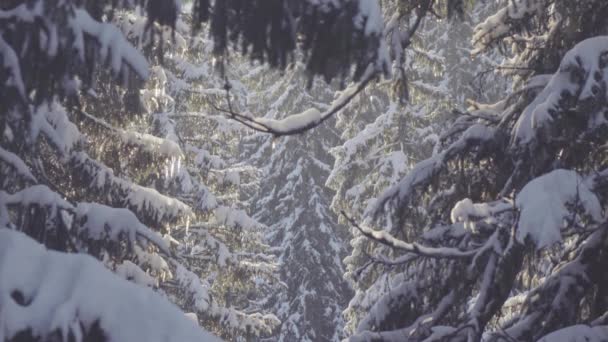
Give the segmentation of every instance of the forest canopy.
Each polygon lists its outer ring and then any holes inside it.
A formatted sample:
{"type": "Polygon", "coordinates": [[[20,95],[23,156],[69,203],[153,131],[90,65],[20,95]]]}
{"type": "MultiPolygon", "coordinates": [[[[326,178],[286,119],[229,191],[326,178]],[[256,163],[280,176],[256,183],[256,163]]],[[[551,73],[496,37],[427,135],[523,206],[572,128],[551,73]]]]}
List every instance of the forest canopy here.
{"type": "Polygon", "coordinates": [[[11,0],[0,3],[0,338],[6,341],[599,341],[608,340],[608,83],[608,3],[602,0],[198,0],[11,0]]]}

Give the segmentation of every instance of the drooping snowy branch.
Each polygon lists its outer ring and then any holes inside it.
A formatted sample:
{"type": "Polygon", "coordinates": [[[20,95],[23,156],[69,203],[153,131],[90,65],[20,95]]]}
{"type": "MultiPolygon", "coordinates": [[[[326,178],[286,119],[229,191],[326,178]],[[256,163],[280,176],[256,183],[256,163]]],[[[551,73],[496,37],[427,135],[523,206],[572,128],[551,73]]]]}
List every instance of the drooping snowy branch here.
{"type": "Polygon", "coordinates": [[[492,144],[497,138],[495,129],[481,124],[475,124],[467,129],[460,137],[460,138],[440,153],[415,165],[405,178],[402,179],[399,184],[387,190],[378,198],[376,203],[368,213],[369,215],[377,214],[387,202],[394,200],[400,205],[404,203],[408,203],[413,195],[415,190],[428,186],[432,179],[447,166],[447,162],[467,150],[468,148],[482,144],[492,144]]]}
{"type": "Polygon", "coordinates": [[[35,182],[36,179],[31,172],[29,168],[21,158],[15,154],[0,147],[0,160],[12,168],[21,176],[29,181],[35,182]]]}
{"type": "Polygon", "coordinates": [[[121,279],[103,267],[97,260],[85,255],[71,255],[47,250],[24,234],[1,227],[0,232],[0,282],[1,295],[0,307],[4,313],[0,319],[2,326],[0,333],[2,339],[14,339],[18,334],[43,339],[58,335],[65,339],[72,335],[76,340],[103,339],[122,341],[144,339],[148,341],[221,341],[183,316],[178,308],[168,302],[150,289],[143,288],[121,279]]]}
{"type": "Polygon", "coordinates": [[[478,251],[475,250],[471,251],[464,251],[448,248],[436,248],[424,246],[416,243],[409,243],[396,239],[385,231],[373,230],[359,225],[355,222],[343,212],[342,215],[346,217],[349,222],[365,236],[373,240],[386,245],[395,249],[404,251],[425,257],[438,258],[466,258],[473,257],[478,251]]]}
{"type": "Polygon", "coordinates": [[[577,205],[582,209],[582,213],[597,223],[602,221],[603,217],[601,205],[596,196],[588,187],[582,178],[575,171],[559,169],[531,181],[520,191],[516,198],[516,205],[520,211],[517,234],[517,239],[521,242],[530,237],[538,248],[546,247],[562,240],[561,230],[565,226],[576,222],[566,222],[572,214],[568,207],[577,205]]]}
{"type": "MultiPolygon", "coordinates": [[[[241,123],[254,130],[271,134],[277,137],[300,134],[305,132],[318,126],[336,114],[343,108],[373,80],[377,76],[373,74],[369,74],[361,82],[356,85],[351,85],[348,89],[343,92],[341,97],[335,101],[329,109],[321,113],[316,109],[312,108],[298,114],[293,114],[280,120],[272,119],[258,118],[248,115],[234,112],[230,106],[226,109],[215,107],[218,111],[226,113],[231,118],[241,123]]],[[[231,96],[227,91],[227,97],[231,96]]]]}

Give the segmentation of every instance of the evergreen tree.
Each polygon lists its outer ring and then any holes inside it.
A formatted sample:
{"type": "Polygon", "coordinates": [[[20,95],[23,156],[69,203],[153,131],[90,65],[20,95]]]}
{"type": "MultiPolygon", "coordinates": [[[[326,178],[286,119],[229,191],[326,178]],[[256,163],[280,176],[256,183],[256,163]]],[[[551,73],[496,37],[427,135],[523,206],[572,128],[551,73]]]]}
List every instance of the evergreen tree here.
{"type": "MultiPolygon", "coordinates": [[[[261,240],[263,226],[248,216],[240,202],[238,192],[248,172],[246,167],[235,166],[234,147],[243,127],[217,113],[213,114],[212,104],[224,94],[224,80],[212,67],[212,57],[207,48],[210,44],[208,40],[190,35],[189,25],[179,19],[173,32],[165,30],[161,36],[165,41],[158,45],[175,43],[174,48],[164,51],[150,51],[149,56],[156,63],[151,68],[151,75],[147,88],[142,91],[143,104],[151,114],[151,131],[177,145],[184,151],[183,155],[168,161],[164,168],[147,177],[153,186],[188,204],[192,209],[191,215],[177,227],[172,226],[171,239],[176,246],[175,252],[180,261],[173,263],[175,277],[160,284],[174,302],[179,304],[184,310],[195,313],[204,327],[220,336],[234,340],[248,339],[269,334],[278,322],[274,315],[263,312],[263,303],[274,294],[278,285],[274,258],[266,253],[267,247],[261,240]],[[162,63],[155,57],[162,53],[162,63]]],[[[117,20],[122,29],[134,41],[145,39],[138,30],[145,19],[132,13],[126,13],[117,20]]],[[[239,104],[246,93],[234,92],[239,95],[234,101],[239,104]]],[[[183,19],[190,21],[188,14],[184,12],[183,19]]]]}
{"type": "MultiPolygon", "coordinates": [[[[480,100],[472,86],[476,70],[482,70],[484,63],[472,62],[468,55],[472,48],[468,41],[472,32],[471,17],[479,16],[480,11],[488,11],[488,4],[480,4],[466,12],[464,20],[454,18],[444,20],[448,13],[439,13],[445,18],[424,17],[412,39],[411,49],[400,51],[399,44],[392,44],[391,55],[403,60],[402,65],[396,63],[393,74],[397,77],[407,69],[407,79],[390,82],[382,82],[368,86],[361,96],[352,100],[338,116],[338,127],[344,140],[344,144],[331,150],[337,160],[326,183],[338,191],[332,202],[332,209],[337,213],[345,212],[351,219],[361,220],[366,209],[373,205],[375,199],[386,187],[395,185],[416,163],[438,152],[440,132],[448,125],[454,115],[464,115],[459,111],[451,109],[467,100],[480,100]],[[396,96],[405,90],[409,99],[405,102],[396,96]]],[[[349,322],[347,329],[351,333],[355,331],[360,320],[364,318],[376,301],[388,291],[393,277],[401,273],[393,267],[368,267],[376,255],[392,255],[390,248],[372,242],[353,227],[352,252],[345,260],[347,271],[346,277],[351,280],[357,291],[345,313],[349,322]]],[[[387,22],[387,38],[389,42],[394,41],[418,19],[406,15],[407,8],[400,2],[387,1],[382,4],[387,22]]],[[[377,224],[384,230],[402,238],[408,238],[408,229],[402,229],[398,221],[389,216],[377,224]]],[[[490,97],[492,89],[486,88],[484,94],[490,97]]]]}
{"type": "MultiPolygon", "coordinates": [[[[350,290],[342,278],[343,268],[340,259],[345,255],[344,242],[344,233],[335,216],[328,207],[332,193],[323,185],[333,159],[327,152],[336,142],[337,135],[330,127],[322,126],[303,136],[274,137],[260,134],[248,136],[243,144],[244,150],[254,165],[259,165],[261,174],[258,188],[250,200],[255,218],[268,225],[269,231],[267,239],[278,255],[281,279],[285,284],[285,288],[272,304],[273,309],[279,316],[282,322],[275,339],[279,341],[340,341],[343,322],[340,314],[349,298],[350,290]]],[[[248,109],[267,114],[265,118],[279,120],[313,104],[321,110],[330,106],[332,90],[320,81],[314,82],[311,89],[307,90],[302,66],[298,66],[289,74],[282,77],[276,73],[269,73],[261,67],[249,80],[256,80],[249,85],[252,89],[248,109]]]]}
{"type": "Polygon", "coordinates": [[[145,286],[154,287],[172,274],[168,260],[173,256],[164,225],[178,220],[192,211],[186,204],[144,185],[141,179],[156,162],[162,163],[181,154],[178,144],[135,130],[142,125],[137,115],[137,85],[149,74],[146,60],[127,40],[116,26],[102,20],[103,13],[111,14],[128,8],[120,6],[108,11],[99,3],[86,7],[76,3],[32,1],[27,3],[3,3],[1,7],[0,55],[2,59],[0,125],[2,135],[0,148],[2,173],[0,196],[0,225],[3,231],[2,271],[7,283],[2,285],[2,339],[50,340],[58,337],[89,340],[130,339],[139,331],[144,339],[165,340],[168,333],[174,339],[190,340],[213,337],[198,329],[177,310],[147,289],[126,285],[85,254],[98,258],[119,276],[145,286]],[[79,255],[67,255],[47,251],[16,232],[8,232],[4,228],[23,232],[49,248],[79,255]],[[126,305],[134,316],[131,322],[116,321],[115,311],[126,305]],[[138,157],[127,160],[117,153],[121,149],[138,157]],[[96,297],[112,296],[107,303],[97,305],[96,297]],[[147,322],[156,318],[160,323],[152,328],[147,322]],[[95,101],[107,99],[105,109],[95,101]],[[122,106],[131,109],[126,113],[119,113],[122,106]],[[146,170],[135,172],[133,168],[146,166],[146,170]]]}
{"type": "Polygon", "coordinates": [[[606,155],[598,147],[605,144],[605,91],[603,87],[605,38],[606,27],[603,3],[591,1],[582,3],[538,1],[512,1],[476,27],[473,40],[478,52],[495,45],[511,46],[505,65],[516,72],[523,87],[494,105],[473,104],[442,136],[439,152],[416,164],[406,176],[382,194],[368,213],[380,217],[382,208],[390,210],[400,233],[374,230],[353,220],[351,224],[371,241],[388,246],[388,251],[371,259],[370,264],[390,269],[394,273],[385,294],[373,300],[369,312],[359,323],[352,341],[461,341],[465,340],[512,341],[603,340],[606,336],[604,280],[596,269],[605,265],[606,217],[605,179],[606,155]],[[580,23],[584,14],[590,22],[580,23]]]}

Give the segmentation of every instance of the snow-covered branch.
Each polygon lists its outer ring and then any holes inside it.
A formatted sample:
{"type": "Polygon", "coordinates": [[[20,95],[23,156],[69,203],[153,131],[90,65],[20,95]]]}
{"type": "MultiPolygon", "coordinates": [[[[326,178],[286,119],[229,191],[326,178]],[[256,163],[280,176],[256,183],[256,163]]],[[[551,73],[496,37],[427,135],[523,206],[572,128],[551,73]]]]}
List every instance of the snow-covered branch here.
{"type": "Polygon", "coordinates": [[[350,223],[354,227],[360,231],[365,236],[379,243],[386,245],[395,249],[400,250],[418,255],[422,257],[439,258],[470,258],[476,255],[477,251],[478,250],[464,251],[452,248],[437,248],[424,246],[417,243],[408,243],[401,240],[397,239],[385,231],[373,230],[359,225],[343,211],[342,214],[350,223]]]}
{"type": "Polygon", "coordinates": [[[145,340],[162,342],[175,341],[221,341],[184,316],[182,312],[150,289],[143,288],[119,278],[103,267],[100,262],[87,255],[71,255],[47,250],[24,234],[0,227],[0,296],[1,324],[0,337],[4,340],[13,340],[18,335],[44,340],[59,336],[65,340],[70,336],[78,340],[105,339],[119,341],[145,340]]]}
{"type": "MultiPolygon", "coordinates": [[[[305,132],[318,126],[335,115],[342,109],[366,87],[373,79],[377,77],[376,73],[371,73],[359,83],[351,86],[343,92],[339,99],[334,102],[331,107],[322,113],[315,109],[309,109],[304,112],[297,114],[293,114],[281,120],[258,118],[248,115],[235,112],[230,105],[230,100],[226,99],[229,105],[229,109],[215,107],[216,110],[226,113],[231,118],[254,130],[265,133],[271,134],[277,137],[300,134],[305,132]]],[[[230,97],[228,91],[226,97],[230,97]]]]}

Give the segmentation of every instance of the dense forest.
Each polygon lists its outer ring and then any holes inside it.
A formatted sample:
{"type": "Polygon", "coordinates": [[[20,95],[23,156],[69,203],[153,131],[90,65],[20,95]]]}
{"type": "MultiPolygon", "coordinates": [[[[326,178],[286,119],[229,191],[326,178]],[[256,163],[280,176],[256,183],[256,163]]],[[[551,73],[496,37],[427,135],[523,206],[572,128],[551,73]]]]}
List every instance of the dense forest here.
{"type": "Polygon", "coordinates": [[[0,339],[4,341],[352,341],[485,341],[608,342],[608,4],[606,0],[5,0],[0,1],[0,339]]]}

